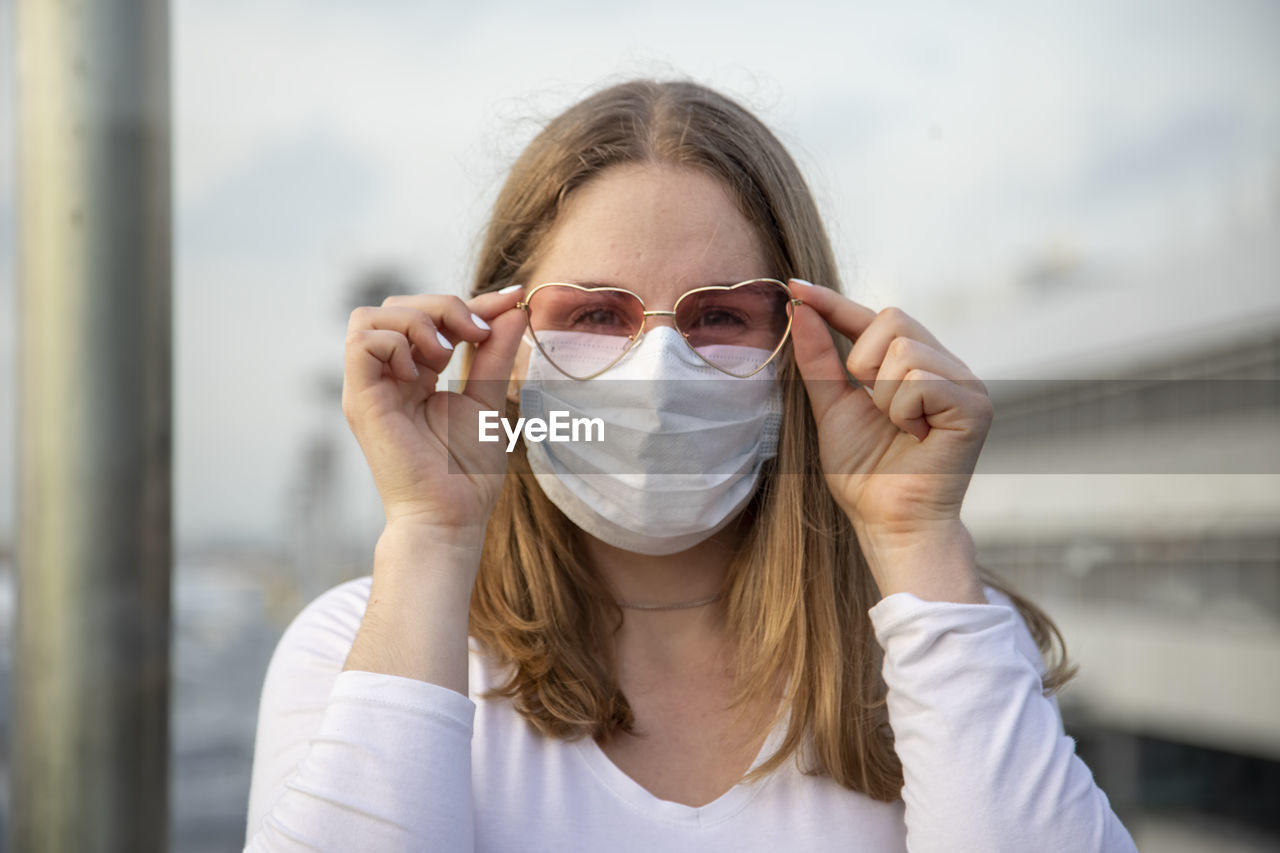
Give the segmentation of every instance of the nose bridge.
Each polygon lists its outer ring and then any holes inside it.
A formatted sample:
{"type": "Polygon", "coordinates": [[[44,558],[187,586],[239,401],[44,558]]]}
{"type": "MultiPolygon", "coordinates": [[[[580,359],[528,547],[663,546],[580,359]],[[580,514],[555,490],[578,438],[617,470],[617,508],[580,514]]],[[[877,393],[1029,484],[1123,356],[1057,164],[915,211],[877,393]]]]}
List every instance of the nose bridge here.
{"type": "Polygon", "coordinates": [[[693,352],[686,336],[668,320],[663,326],[647,325],[640,340],[646,340],[650,342],[646,349],[648,353],[647,358],[653,358],[656,350],[671,349],[693,352]]]}
{"type": "Polygon", "coordinates": [[[649,328],[660,325],[675,328],[674,319],[677,313],[673,310],[646,310],[642,312],[645,319],[645,325],[649,328]]]}

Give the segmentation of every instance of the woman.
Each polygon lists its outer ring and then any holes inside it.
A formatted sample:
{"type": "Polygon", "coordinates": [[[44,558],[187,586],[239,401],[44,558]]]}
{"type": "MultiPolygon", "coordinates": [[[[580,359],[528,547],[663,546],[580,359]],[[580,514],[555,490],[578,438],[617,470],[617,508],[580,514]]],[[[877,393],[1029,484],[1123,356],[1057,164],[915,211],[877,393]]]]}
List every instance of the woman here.
{"type": "Polygon", "coordinates": [[[1063,732],[1051,691],[1071,676],[1063,659],[1047,670],[1041,658],[1057,631],[1041,612],[979,573],[959,508],[992,416],[984,385],[916,321],[894,308],[875,312],[839,295],[836,267],[813,201],[794,163],[762,123],[729,100],[696,84],[636,81],[599,92],[552,121],[518,160],[495,206],[470,301],[435,295],[396,297],[351,315],[343,409],[373,471],[387,518],[370,577],[339,586],[308,606],[282,638],[264,685],[249,816],[250,850],[1133,850],[1132,843],[1063,732]],[[480,440],[499,411],[513,424],[558,411],[600,420],[604,440],[480,440]],[[436,391],[436,378],[464,342],[474,351],[463,393],[436,391]]]}

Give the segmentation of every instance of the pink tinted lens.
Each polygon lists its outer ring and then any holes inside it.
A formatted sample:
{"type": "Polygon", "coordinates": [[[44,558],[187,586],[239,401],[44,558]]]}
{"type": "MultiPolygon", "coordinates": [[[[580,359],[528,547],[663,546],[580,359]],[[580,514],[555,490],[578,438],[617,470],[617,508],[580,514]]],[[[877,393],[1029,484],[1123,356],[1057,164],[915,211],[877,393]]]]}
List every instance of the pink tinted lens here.
{"type": "Polygon", "coordinates": [[[780,282],[762,280],[750,282],[728,288],[716,288],[691,292],[682,297],[676,307],[676,325],[692,347],[709,363],[731,374],[744,375],[754,372],[779,348],[789,328],[791,317],[790,294],[780,282]]]}
{"type": "Polygon", "coordinates": [[[610,288],[585,288],[568,285],[553,284],[540,287],[530,294],[528,311],[532,335],[547,358],[561,372],[573,378],[588,378],[610,366],[629,348],[643,324],[643,306],[634,294],[610,288]]]}

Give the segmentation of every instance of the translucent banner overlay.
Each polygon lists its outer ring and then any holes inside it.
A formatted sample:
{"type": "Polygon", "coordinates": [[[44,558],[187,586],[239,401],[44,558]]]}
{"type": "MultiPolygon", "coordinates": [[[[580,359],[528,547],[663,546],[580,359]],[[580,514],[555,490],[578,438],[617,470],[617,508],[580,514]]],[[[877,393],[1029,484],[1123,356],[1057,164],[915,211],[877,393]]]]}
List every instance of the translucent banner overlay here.
{"type": "MultiPolygon", "coordinates": [[[[978,462],[978,474],[1280,474],[1280,379],[1154,379],[1150,380],[996,380],[966,387],[940,380],[899,382],[890,396],[908,402],[919,398],[928,407],[943,401],[972,399],[986,391],[996,413],[978,462]]],[[[463,396],[449,397],[450,471],[493,474],[504,472],[509,452],[523,445],[579,474],[721,476],[748,472],[787,436],[786,403],[797,391],[782,380],[718,378],[674,381],[597,380],[545,380],[516,391],[506,383],[472,383],[463,396]]],[[[867,390],[850,383],[833,382],[800,388],[821,400],[838,400],[855,392],[870,402],[867,390]]],[[[851,416],[822,440],[855,442],[865,426],[851,416]]],[[[798,467],[776,460],[769,464],[780,474],[796,474],[798,467]]],[[[452,382],[450,392],[463,393],[462,383],[452,382]]],[[[863,407],[845,402],[854,415],[863,407]]],[[[864,421],[883,429],[884,420],[864,421]]]]}

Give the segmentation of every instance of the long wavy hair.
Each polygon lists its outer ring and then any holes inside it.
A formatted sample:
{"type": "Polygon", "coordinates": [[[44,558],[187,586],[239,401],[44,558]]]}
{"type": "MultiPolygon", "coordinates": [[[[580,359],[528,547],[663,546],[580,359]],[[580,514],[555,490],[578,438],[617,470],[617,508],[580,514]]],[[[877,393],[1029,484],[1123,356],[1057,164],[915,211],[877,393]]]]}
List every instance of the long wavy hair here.
{"type": "MultiPolygon", "coordinates": [[[[772,727],[789,712],[786,734],[775,753],[751,774],[758,778],[800,750],[804,768],[881,801],[898,800],[904,779],[888,722],[881,651],[867,612],[881,598],[848,519],[833,500],[820,469],[816,428],[798,371],[789,356],[779,365],[785,405],[778,456],[767,466],[748,512],[753,517],[729,570],[723,606],[736,653],[735,679],[738,708],[785,685],[777,717],[752,724],[772,727]]],[[[779,278],[799,277],[839,290],[839,273],[812,195],[795,162],[770,130],[739,104],[697,83],[640,80],[615,85],[585,99],[551,121],[519,156],[498,196],[478,260],[472,295],[524,280],[568,196],[616,164],[658,163],[698,169],[722,181],[757,232],[779,278]]],[[[510,456],[506,478],[490,523],[470,607],[470,632],[494,658],[509,668],[509,677],[491,693],[508,698],[535,729],[558,738],[601,738],[632,729],[633,713],[619,685],[611,649],[623,615],[607,586],[583,558],[578,529],[544,496],[520,446],[510,456]]],[[[1009,595],[1048,662],[1042,684],[1047,695],[1074,676],[1060,632],[1044,612],[983,569],[981,580],[1009,595]]]]}

